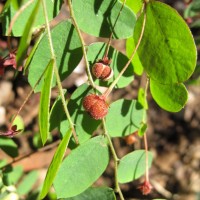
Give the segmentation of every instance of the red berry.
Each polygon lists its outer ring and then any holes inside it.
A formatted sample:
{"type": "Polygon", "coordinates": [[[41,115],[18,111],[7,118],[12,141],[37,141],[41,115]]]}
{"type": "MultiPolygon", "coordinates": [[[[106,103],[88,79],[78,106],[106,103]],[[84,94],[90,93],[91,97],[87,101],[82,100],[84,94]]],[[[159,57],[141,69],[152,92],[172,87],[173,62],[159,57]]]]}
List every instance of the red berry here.
{"type": "Polygon", "coordinates": [[[112,77],[113,73],[112,69],[107,65],[103,64],[105,63],[98,62],[94,64],[92,68],[92,72],[95,77],[103,80],[107,80],[112,77]]]}
{"type": "Polygon", "coordinates": [[[106,102],[104,98],[102,96],[94,95],[96,94],[91,94],[89,95],[85,97],[84,96],[83,102],[83,106],[88,113],[89,113],[91,117],[97,120],[101,119],[107,115],[109,106],[106,102]]]}

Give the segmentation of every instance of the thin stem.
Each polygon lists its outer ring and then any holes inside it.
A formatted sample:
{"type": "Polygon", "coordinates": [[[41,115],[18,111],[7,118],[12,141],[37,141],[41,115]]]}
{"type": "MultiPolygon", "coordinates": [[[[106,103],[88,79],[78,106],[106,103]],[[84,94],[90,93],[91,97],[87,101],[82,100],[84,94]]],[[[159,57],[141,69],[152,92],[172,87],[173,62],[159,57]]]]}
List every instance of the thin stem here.
{"type": "Polygon", "coordinates": [[[149,181],[149,176],[148,161],[148,145],[146,133],[144,134],[144,138],[145,152],[145,173],[146,171],[145,175],[145,179],[148,183],[149,181]]]}
{"type": "Polygon", "coordinates": [[[136,46],[129,60],[123,68],[116,78],[110,86],[103,95],[105,96],[106,99],[110,93],[113,89],[121,77],[128,67],[136,53],[138,49],[141,42],[143,36],[146,23],[146,14],[144,11],[144,17],[142,27],[141,33],[136,46]]]}
{"type": "Polygon", "coordinates": [[[24,101],[17,112],[18,113],[15,113],[14,117],[13,117],[11,122],[10,125],[11,128],[12,124],[23,108],[24,106],[27,102],[34,91],[37,85],[38,85],[47,69],[47,66],[44,71],[41,75],[40,77],[35,84],[31,90],[26,97],[24,101]]]}
{"type": "Polygon", "coordinates": [[[0,169],[4,169],[9,166],[24,159],[33,155],[40,152],[50,151],[48,150],[55,148],[53,147],[59,146],[57,145],[61,142],[60,141],[59,139],[58,141],[56,141],[53,143],[48,145],[36,150],[29,153],[27,153],[23,155],[13,159],[13,160],[1,167],[0,168],[0,169]]]}
{"type": "Polygon", "coordinates": [[[111,43],[112,38],[114,30],[115,27],[121,13],[121,11],[122,11],[124,6],[126,2],[126,0],[124,0],[119,12],[116,19],[112,28],[111,34],[108,41],[106,51],[104,57],[104,58],[108,57],[108,54],[111,43]]]}
{"type": "Polygon", "coordinates": [[[49,44],[50,45],[50,49],[52,58],[54,61],[53,70],[54,68],[54,74],[55,72],[58,87],[61,98],[62,103],[63,105],[64,111],[69,122],[70,126],[70,127],[72,130],[73,136],[77,144],[79,143],[76,134],[73,122],[72,121],[66,104],[65,97],[63,91],[61,82],[59,74],[57,67],[56,58],[53,46],[52,38],[51,35],[49,22],[48,17],[47,11],[46,4],[44,0],[42,0],[43,9],[45,18],[47,31],[49,44]]]}
{"type": "Polygon", "coordinates": [[[119,160],[119,158],[118,158],[115,150],[110,137],[107,130],[106,125],[104,117],[102,121],[103,124],[104,134],[106,137],[108,141],[109,146],[111,150],[112,155],[114,160],[114,172],[115,176],[114,174],[115,178],[115,189],[118,194],[119,194],[120,198],[120,200],[124,200],[124,198],[119,185],[118,180],[117,172],[119,160]]]}
{"type": "MultiPolygon", "coordinates": [[[[91,86],[95,89],[96,89],[96,86],[94,82],[91,74],[90,69],[89,63],[87,57],[87,53],[85,52],[87,52],[85,43],[80,30],[76,21],[73,10],[71,0],[66,0],[68,3],[69,8],[70,12],[70,15],[73,22],[75,28],[79,36],[81,43],[82,47],[83,55],[85,62],[86,70],[88,77],[89,82],[91,86]]],[[[67,3],[66,4],[67,6],[67,3]]]]}

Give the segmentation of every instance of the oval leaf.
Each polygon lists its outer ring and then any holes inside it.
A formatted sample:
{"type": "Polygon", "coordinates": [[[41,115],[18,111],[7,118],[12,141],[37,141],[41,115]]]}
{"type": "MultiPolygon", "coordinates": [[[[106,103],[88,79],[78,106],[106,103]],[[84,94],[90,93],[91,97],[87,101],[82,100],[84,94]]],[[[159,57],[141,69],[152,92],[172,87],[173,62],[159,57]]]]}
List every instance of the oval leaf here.
{"type": "MultiPolygon", "coordinates": [[[[96,79],[95,83],[100,85],[103,86],[108,86],[111,84],[121,71],[122,69],[128,61],[128,58],[124,55],[112,47],[110,47],[108,55],[109,59],[113,60],[112,61],[110,65],[110,66],[113,70],[114,74],[112,78],[107,81],[102,81],[98,79],[96,79]]],[[[97,42],[99,43],[94,43],[89,46],[88,45],[88,50],[87,54],[88,56],[88,60],[91,66],[91,70],[93,65],[93,64],[100,59],[102,59],[106,51],[106,48],[107,44],[105,43],[97,42]]],[[[133,66],[131,63],[128,68],[122,76],[115,87],[120,88],[127,86],[129,83],[133,81],[133,66]]]]}
{"type": "Polygon", "coordinates": [[[47,194],[51,186],[59,168],[65,153],[67,147],[72,133],[71,128],[70,131],[69,129],[60,143],[55,153],[50,165],[49,166],[45,179],[43,185],[42,190],[40,196],[41,199],[43,199],[47,194]]]}
{"type": "Polygon", "coordinates": [[[103,173],[107,166],[109,161],[109,150],[105,139],[103,136],[95,137],[84,143],[71,152],[71,153],[63,162],[54,181],[54,185],[57,196],[57,198],[66,198],[75,196],[81,193],[94,183],[100,176],[103,173]]]}
{"type": "Polygon", "coordinates": [[[151,80],[150,83],[150,87],[151,93],[154,99],[160,107],[168,111],[173,112],[177,112],[179,111],[183,108],[187,101],[188,97],[188,93],[184,85],[185,84],[176,84],[166,85],[160,84],[156,82],[151,80]]]}
{"type": "Polygon", "coordinates": [[[65,198],[64,200],[95,200],[93,199],[98,200],[116,200],[115,194],[112,188],[102,187],[91,187],[89,188],[85,191],[77,196],[69,198],[65,198]]]}
{"type": "Polygon", "coordinates": [[[127,135],[129,135],[138,130],[141,126],[141,125],[145,111],[143,107],[135,100],[126,100],[122,99],[115,102],[111,104],[108,115],[106,117],[106,125],[108,132],[111,137],[123,137],[127,135]]]}
{"type": "MultiPolygon", "coordinates": [[[[119,164],[117,173],[118,175],[118,179],[120,183],[127,183],[134,180],[139,178],[140,177],[145,174],[145,169],[146,165],[145,160],[145,151],[143,150],[137,150],[133,152],[128,154],[121,159],[119,164]]],[[[148,164],[149,169],[152,163],[152,157],[153,159],[151,152],[148,152],[148,164]]]]}
{"type": "MultiPolygon", "coordinates": [[[[170,7],[160,2],[154,1],[148,3],[146,9],[146,24],[143,37],[140,45],[138,51],[139,56],[144,68],[152,79],[160,83],[167,84],[176,83],[180,83],[186,80],[190,77],[194,70],[196,65],[196,58],[197,56],[195,44],[191,33],[188,27],[185,22],[177,12],[177,11],[170,7]]],[[[135,28],[134,41],[137,42],[139,37],[140,37],[144,14],[143,14],[138,21],[135,28]]]]}
{"type": "Polygon", "coordinates": [[[51,95],[51,84],[53,75],[53,71],[54,61],[52,60],[48,63],[47,70],[44,75],[44,82],[43,87],[41,93],[40,101],[39,114],[39,124],[41,137],[43,145],[45,144],[48,138],[49,132],[49,111],[51,95]]]}
{"type": "MultiPolygon", "coordinates": [[[[75,0],[77,1],[73,1],[73,6],[75,17],[77,21],[79,28],[83,31],[89,34],[99,37],[105,37],[109,38],[111,34],[112,28],[113,27],[116,20],[117,16],[120,11],[122,5],[121,2],[115,0],[107,1],[85,0],[84,1],[80,0],[75,0]]],[[[136,19],[135,14],[126,6],[125,5],[123,9],[121,12],[115,27],[114,28],[114,32],[113,34],[114,38],[122,39],[123,38],[127,38],[133,35],[133,30],[135,25],[136,19]]]]}
{"type": "MultiPolygon", "coordinates": [[[[32,13],[37,2],[38,1],[33,1],[26,9],[22,11],[14,24],[12,28],[12,36],[18,37],[23,35],[24,31],[25,32],[27,22],[28,23],[30,23],[29,19],[32,13]]],[[[4,11],[2,19],[3,35],[7,35],[7,32],[11,21],[15,15],[18,11],[13,2],[12,0],[11,2],[7,7],[4,11]]],[[[61,6],[63,2],[62,0],[55,0],[53,1],[45,0],[46,2],[48,15],[48,19],[50,20],[54,18],[59,13],[61,6]]],[[[38,29],[42,24],[45,24],[45,20],[43,11],[42,4],[40,4],[40,5],[36,19],[34,24],[33,29],[34,30],[38,29]]],[[[25,5],[29,0],[24,0],[22,5],[21,6],[25,5]]]]}
{"type": "MultiPolygon", "coordinates": [[[[71,74],[71,73],[78,64],[82,58],[82,54],[81,43],[78,35],[70,21],[62,21],[51,30],[51,34],[56,57],[56,62],[61,80],[61,81],[65,79],[67,76],[71,74]]],[[[44,72],[45,68],[51,59],[51,55],[50,51],[49,42],[47,34],[44,34],[44,36],[40,41],[40,42],[37,47],[29,64],[29,69],[28,80],[32,87],[35,85],[39,78],[42,74],[44,72]]],[[[42,78],[40,82],[38,85],[35,90],[36,92],[41,90],[43,82],[42,78]]],[[[56,78],[54,76],[53,82],[53,86],[55,86],[56,82],[56,78]]]]}

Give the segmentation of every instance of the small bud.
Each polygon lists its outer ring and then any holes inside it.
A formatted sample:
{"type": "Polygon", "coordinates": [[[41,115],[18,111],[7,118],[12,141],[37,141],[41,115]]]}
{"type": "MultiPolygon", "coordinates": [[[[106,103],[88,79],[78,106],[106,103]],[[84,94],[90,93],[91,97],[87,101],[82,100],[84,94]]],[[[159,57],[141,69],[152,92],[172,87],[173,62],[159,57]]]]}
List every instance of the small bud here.
{"type": "Polygon", "coordinates": [[[91,117],[97,120],[101,119],[105,117],[107,115],[109,106],[106,102],[104,98],[102,96],[94,95],[96,94],[91,94],[89,95],[85,97],[84,96],[83,102],[83,106],[85,110],[89,113],[91,117]]]}
{"type": "Polygon", "coordinates": [[[113,70],[110,68],[111,67],[100,62],[98,62],[94,64],[92,68],[92,72],[95,77],[99,79],[105,80],[105,81],[109,79],[113,76],[113,70]]]}
{"type": "Polygon", "coordinates": [[[151,184],[147,181],[143,181],[145,182],[141,184],[138,188],[142,193],[144,195],[149,195],[147,194],[151,193],[152,188],[153,188],[151,184]]]}
{"type": "Polygon", "coordinates": [[[1,137],[2,136],[6,136],[11,138],[22,131],[21,129],[17,130],[17,125],[14,125],[10,127],[10,129],[5,132],[0,132],[1,137]]]}

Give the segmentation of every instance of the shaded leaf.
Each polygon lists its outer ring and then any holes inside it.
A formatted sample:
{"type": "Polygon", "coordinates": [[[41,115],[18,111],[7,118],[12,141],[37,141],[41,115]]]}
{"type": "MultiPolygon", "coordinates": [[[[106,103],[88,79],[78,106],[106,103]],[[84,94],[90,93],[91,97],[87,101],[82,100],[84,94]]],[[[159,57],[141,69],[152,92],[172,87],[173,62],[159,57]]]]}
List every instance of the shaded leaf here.
{"type": "Polygon", "coordinates": [[[68,157],[65,158],[61,166],[55,179],[54,184],[55,190],[57,194],[57,198],[66,198],[75,196],[81,193],[94,183],[99,177],[103,173],[107,166],[109,161],[109,150],[105,138],[102,136],[97,136],[84,143],[76,148],[77,149],[72,150],[68,157]]]}
{"type": "Polygon", "coordinates": [[[44,75],[44,82],[43,87],[41,93],[40,101],[39,114],[39,124],[41,137],[43,145],[45,144],[48,138],[49,132],[49,111],[51,95],[51,85],[53,74],[53,72],[54,60],[50,60],[50,61],[47,67],[47,70],[44,75]]]}
{"type": "Polygon", "coordinates": [[[166,85],[160,84],[152,80],[150,82],[150,87],[151,93],[154,99],[160,107],[168,111],[173,112],[177,112],[181,110],[184,106],[186,103],[188,98],[188,94],[187,90],[184,85],[185,84],[176,84],[166,85]]]}
{"type": "MultiPolygon", "coordinates": [[[[194,70],[196,65],[196,58],[197,56],[195,44],[191,33],[186,23],[177,12],[177,11],[163,3],[155,1],[147,3],[146,11],[147,19],[143,37],[138,50],[138,53],[143,66],[147,72],[151,79],[160,83],[167,84],[180,83],[186,80],[190,77],[194,70]]],[[[135,29],[134,37],[134,41],[137,42],[139,37],[140,37],[144,14],[143,13],[137,22],[135,29]]]]}
{"type": "Polygon", "coordinates": [[[53,182],[58,170],[60,166],[65,153],[67,147],[72,133],[71,129],[67,131],[64,137],[58,147],[50,164],[45,178],[41,192],[40,197],[42,199],[46,196],[53,182]]]}
{"type": "Polygon", "coordinates": [[[106,125],[108,132],[111,137],[123,137],[131,134],[139,129],[143,120],[144,109],[143,108],[136,100],[127,100],[121,99],[111,104],[110,107],[108,114],[106,117],[106,125]]]}
{"type": "MultiPolygon", "coordinates": [[[[73,71],[80,61],[82,57],[81,43],[78,35],[70,21],[62,21],[54,27],[51,31],[51,35],[56,58],[56,62],[61,80],[61,81],[65,79],[73,71]]],[[[49,42],[47,34],[44,35],[37,47],[30,62],[28,66],[29,68],[28,80],[32,87],[33,87],[40,77],[51,59],[51,55],[50,51],[49,42]]],[[[42,78],[35,90],[35,92],[41,91],[42,85],[44,80],[42,78]]],[[[56,84],[56,80],[55,75],[52,84],[54,87],[56,84]]]]}
{"type": "MultiPolygon", "coordinates": [[[[143,150],[137,150],[133,152],[128,154],[121,159],[119,164],[117,173],[118,175],[118,179],[120,183],[127,183],[134,180],[139,178],[140,177],[145,174],[145,151],[143,150]]],[[[148,166],[150,167],[152,163],[152,156],[151,152],[148,152],[148,166]]]]}
{"type": "MultiPolygon", "coordinates": [[[[75,17],[77,21],[79,27],[82,31],[95,36],[100,37],[110,37],[110,36],[112,29],[122,5],[120,1],[113,0],[109,1],[105,1],[87,0],[84,1],[80,0],[75,0],[77,1],[73,1],[73,6],[75,17]]],[[[123,38],[127,38],[133,35],[133,30],[135,25],[136,19],[135,14],[126,6],[125,5],[122,11],[114,29],[114,33],[113,34],[114,38],[122,39],[123,38]]]]}

